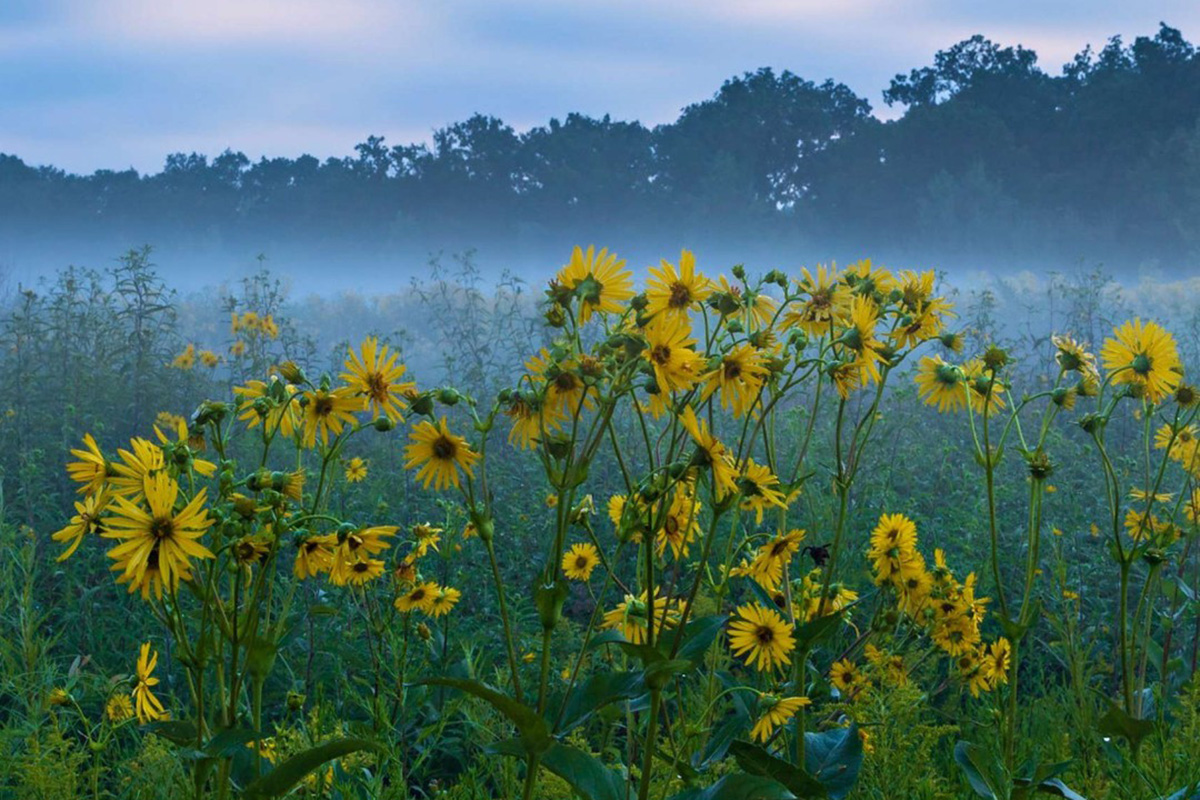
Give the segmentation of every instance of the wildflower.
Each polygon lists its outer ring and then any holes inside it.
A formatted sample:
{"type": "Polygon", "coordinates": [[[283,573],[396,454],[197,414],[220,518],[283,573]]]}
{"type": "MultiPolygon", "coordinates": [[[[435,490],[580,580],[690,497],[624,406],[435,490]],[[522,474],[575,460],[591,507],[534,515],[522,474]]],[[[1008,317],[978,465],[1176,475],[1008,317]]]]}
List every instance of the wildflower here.
{"type": "Polygon", "coordinates": [[[450,434],[444,415],[436,426],[426,420],[421,421],[410,432],[411,443],[406,446],[406,469],[419,468],[417,479],[422,481],[427,490],[432,482],[437,491],[452,486],[460,488],[458,469],[462,469],[469,477],[474,478],[473,467],[480,456],[471,450],[464,438],[450,434]]]}
{"type": "Polygon", "coordinates": [[[917,536],[915,523],[902,514],[883,514],[871,535],[868,556],[871,560],[877,586],[894,581],[901,574],[904,563],[914,561],[917,536]]]}
{"type": "Polygon", "coordinates": [[[107,701],[105,707],[105,715],[109,722],[116,724],[122,723],[134,716],[134,708],[129,696],[122,694],[114,694],[107,701]]]}
{"type": "Polygon", "coordinates": [[[243,386],[233,387],[233,393],[238,399],[239,419],[245,421],[250,429],[265,421],[265,432],[268,437],[273,436],[277,432],[286,438],[291,438],[304,424],[300,414],[299,404],[290,399],[298,391],[292,383],[284,383],[282,393],[273,388],[279,380],[274,378],[270,384],[260,380],[250,380],[243,386]],[[277,394],[282,394],[283,400],[275,400],[277,394]]]}
{"type": "Polygon", "coordinates": [[[303,392],[302,400],[304,429],[303,439],[304,447],[314,448],[319,432],[322,445],[327,445],[329,435],[337,436],[341,434],[345,425],[354,425],[356,412],[363,410],[365,403],[364,398],[356,395],[351,387],[341,387],[330,391],[320,389],[303,392]]]}
{"type": "Polygon", "coordinates": [[[81,493],[96,494],[103,486],[108,476],[109,464],[91,434],[87,433],[83,436],[84,449],[71,449],[71,454],[80,460],[66,464],[66,468],[70,478],[81,485],[77,491],[81,493]]]}
{"type": "Polygon", "coordinates": [[[60,542],[70,542],[68,549],[57,557],[58,562],[64,561],[74,553],[86,536],[102,529],[101,515],[106,511],[110,500],[107,490],[102,488],[98,494],[87,496],[83,502],[75,502],[76,515],[72,517],[68,525],[51,535],[52,540],[60,542]]]}
{"type": "Polygon", "coordinates": [[[703,402],[719,389],[722,408],[731,409],[736,417],[743,417],[756,403],[768,374],[764,355],[749,344],[741,344],[722,356],[719,365],[701,377],[706,382],[701,395],[703,402]]]}
{"type": "Polygon", "coordinates": [[[181,353],[176,356],[171,363],[172,367],[185,371],[191,370],[194,367],[196,358],[196,350],[194,345],[189,343],[181,353]]]}
{"type": "Polygon", "coordinates": [[[431,581],[418,584],[413,587],[406,593],[399,595],[396,599],[394,605],[401,612],[408,613],[414,610],[430,613],[433,607],[434,599],[441,589],[436,582],[431,581]]]}
{"type": "Polygon", "coordinates": [[[1095,357],[1086,347],[1069,336],[1053,335],[1051,339],[1056,351],[1055,358],[1061,369],[1065,372],[1076,372],[1084,376],[1095,378],[1098,374],[1095,357]]]}
{"type": "Polygon", "coordinates": [[[937,405],[939,412],[954,411],[964,407],[967,399],[964,375],[961,368],[946,362],[939,356],[927,356],[920,360],[916,380],[919,393],[927,405],[937,405]]]}
{"type": "Polygon", "coordinates": [[[1008,683],[1008,675],[1011,664],[1011,645],[1008,639],[1001,637],[986,646],[981,663],[982,672],[992,687],[1002,683],[1008,683]]]}
{"type": "Polygon", "coordinates": [[[699,516],[701,505],[695,498],[690,484],[685,484],[673,493],[672,498],[656,536],[657,553],[661,556],[669,544],[675,559],[688,555],[689,545],[699,533],[699,516]]]}
{"type": "Polygon", "coordinates": [[[564,573],[568,579],[580,581],[588,581],[592,572],[599,562],[599,555],[594,545],[587,543],[574,544],[563,556],[561,566],[564,573]]]}
{"type": "Polygon", "coordinates": [[[740,504],[742,510],[755,512],[756,522],[762,523],[764,511],[771,507],[786,508],[784,496],[779,490],[779,479],[767,466],[758,464],[752,459],[748,459],[740,466],[737,481],[742,497],[740,504]]]}
{"type": "Polygon", "coordinates": [[[650,267],[652,277],[648,283],[646,295],[648,303],[645,313],[650,316],[663,315],[686,319],[689,311],[698,308],[707,298],[711,292],[711,282],[701,274],[696,272],[694,254],[687,250],[682,250],[678,269],[664,258],[659,268],[650,267]]]}
{"type": "Polygon", "coordinates": [[[811,705],[810,699],[804,696],[780,698],[770,695],[761,695],[760,700],[761,715],[751,730],[751,738],[761,742],[766,742],[776,729],[788,723],[799,709],[811,705]]]}
{"type": "Polygon", "coordinates": [[[712,467],[713,481],[718,499],[738,490],[737,481],[738,473],[732,457],[725,446],[710,433],[707,422],[698,419],[693,409],[688,405],[680,417],[680,421],[699,447],[698,457],[701,465],[712,467]]]}
{"type": "Polygon", "coordinates": [[[852,697],[858,693],[865,685],[864,679],[856,665],[847,659],[842,659],[831,665],[829,677],[831,683],[843,696],[852,697]]]}
{"type": "Polygon", "coordinates": [[[298,543],[298,548],[293,568],[294,576],[299,579],[311,578],[329,572],[333,565],[334,549],[337,545],[337,534],[331,534],[305,536],[298,543]]]}
{"type": "Polygon", "coordinates": [[[202,350],[199,354],[199,360],[205,367],[214,368],[220,364],[220,358],[217,354],[210,350],[202,350]]]}
{"type": "Polygon", "coordinates": [[[810,336],[816,338],[832,334],[834,326],[843,324],[849,315],[851,296],[845,285],[840,282],[836,268],[828,269],[823,265],[818,265],[815,275],[806,268],[802,268],[802,277],[798,287],[801,293],[807,297],[798,307],[790,310],[784,315],[783,322],[784,327],[799,327],[810,336]]]}
{"type": "Polygon", "coordinates": [[[432,598],[430,602],[428,611],[429,615],[436,618],[449,613],[461,597],[461,592],[455,588],[447,587],[439,587],[437,592],[432,598]]]}
{"type": "Polygon", "coordinates": [[[840,343],[855,354],[854,365],[858,370],[864,384],[869,380],[877,383],[881,380],[877,365],[885,361],[879,351],[883,348],[882,342],[874,335],[879,318],[879,309],[873,300],[863,296],[856,296],[853,300],[847,326],[839,338],[840,343]]]}
{"type": "Polygon", "coordinates": [[[586,253],[578,247],[574,247],[570,262],[562,267],[556,277],[557,283],[577,296],[580,302],[578,315],[580,324],[586,323],[593,313],[620,313],[624,302],[633,296],[632,273],[623,269],[626,261],[603,249],[596,253],[594,246],[589,246],[586,253]]]}
{"type": "Polygon", "coordinates": [[[661,392],[687,391],[700,380],[701,357],[692,347],[696,341],[691,335],[690,325],[685,318],[667,316],[655,319],[645,330],[647,346],[642,353],[653,368],[657,384],[661,392]]]}
{"type": "Polygon", "coordinates": [[[524,392],[514,392],[504,412],[513,421],[508,438],[509,443],[521,449],[530,449],[538,443],[546,432],[553,432],[560,428],[560,417],[557,411],[553,410],[539,397],[524,392]]]}
{"type": "Polygon", "coordinates": [[[136,667],[137,680],[131,695],[135,702],[137,719],[143,724],[166,718],[165,709],[153,692],[153,687],[159,683],[159,679],[153,676],[157,663],[158,655],[155,651],[152,655],[150,642],[141,645],[140,652],[136,667]]]}
{"type": "Polygon", "coordinates": [[[110,478],[110,482],[116,494],[123,496],[136,502],[142,498],[145,479],[166,468],[162,448],[145,439],[135,438],[130,441],[130,450],[119,448],[117,452],[120,460],[112,465],[113,474],[110,478]]]}
{"type": "Polygon", "coordinates": [[[981,641],[977,625],[970,617],[963,615],[956,615],[946,619],[934,629],[932,636],[934,643],[949,655],[956,657],[974,648],[981,641]]]}
{"type": "Polygon", "coordinates": [[[970,360],[962,365],[962,369],[968,391],[967,398],[975,414],[991,413],[1004,408],[1005,404],[1001,393],[1008,387],[995,376],[994,372],[988,369],[982,360],[977,358],[970,360]]]}
{"type": "Polygon", "coordinates": [[[642,592],[638,597],[626,593],[623,602],[604,614],[601,628],[619,630],[628,642],[635,644],[646,643],[651,615],[653,619],[656,640],[664,628],[673,628],[678,624],[679,614],[677,603],[663,596],[655,597],[652,608],[647,599],[647,592],[642,592]]]}
{"type": "Polygon", "coordinates": [[[381,576],[383,571],[384,564],[382,560],[371,558],[364,558],[353,562],[340,571],[331,572],[331,576],[336,585],[347,584],[361,586],[381,576]]]}
{"type": "Polygon", "coordinates": [[[195,457],[192,445],[197,443],[200,448],[204,446],[203,436],[192,437],[189,433],[186,421],[181,417],[174,417],[171,429],[175,435],[175,440],[171,440],[156,423],[154,431],[165,454],[171,454],[174,458],[176,464],[185,465],[194,470],[197,474],[207,477],[215,475],[217,467],[215,463],[195,457]]]}
{"type": "Polygon", "coordinates": [[[400,353],[390,351],[387,344],[380,346],[376,337],[366,337],[357,352],[351,348],[344,363],[345,372],[340,376],[350,388],[367,399],[373,418],[384,415],[393,422],[399,420],[406,405],[404,397],[405,393],[416,388],[416,383],[401,381],[407,369],[404,364],[396,364],[400,353]]]}
{"type": "Polygon", "coordinates": [[[1144,389],[1146,398],[1153,403],[1160,402],[1175,389],[1181,378],[1181,365],[1175,341],[1171,334],[1154,322],[1143,323],[1139,318],[1114,329],[1114,337],[1106,340],[1101,350],[1101,357],[1113,383],[1127,384],[1144,389]]]}
{"type": "Polygon", "coordinates": [[[348,461],[345,468],[345,478],[347,482],[354,483],[361,482],[367,477],[368,471],[367,462],[360,457],[355,456],[348,461]]]}
{"type": "Polygon", "coordinates": [[[756,604],[749,604],[737,608],[738,619],[731,623],[729,637],[734,656],[745,657],[747,665],[753,665],[760,671],[770,671],[780,666],[790,664],[789,654],[795,647],[792,625],[784,620],[776,610],[756,604]]]}
{"type": "Polygon", "coordinates": [[[153,556],[154,566],[162,580],[173,592],[179,579],[190,577],[190,558],[213,558],[213,552],[197,541],[213,523],[204,507],[207,492],[203,488],[177,513],[174,508],[180,487],[168,476],[161,472],[145,479],[144,490],[147,509],[121,496],[115,498],[114,514],[109,520],[103,536],[122,541],[107,553],[131,584],[131,588],[147,586],[147,573],[153,556]]]}
{"type": "Polygon", "coordinates": [[[344,585],[348,582],[362,582],[379,574],[373,570],[367,570],[372,574],[364,574],[364,570],[355,566],[360,562],[367,561],[373,556],[391,547],[386,540],[396,534],[398,526],[373,526],[359,529],[346,534],[336,547],[330,574],[331,579],[335,585],[344,585]]]}

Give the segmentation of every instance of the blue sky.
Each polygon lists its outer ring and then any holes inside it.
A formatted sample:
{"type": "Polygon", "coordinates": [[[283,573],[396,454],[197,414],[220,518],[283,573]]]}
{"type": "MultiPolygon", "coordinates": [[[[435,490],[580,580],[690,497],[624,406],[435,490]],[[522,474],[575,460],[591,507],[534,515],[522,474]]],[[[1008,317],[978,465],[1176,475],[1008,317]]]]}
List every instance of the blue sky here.
{"type": "Polygon", "coordinates": [[[879,96],[894,73],[930,63],[933,53],[975,33],[1037,50],[1042,68],[1054,72],[1084,45],[1102,46],[1108,37],[1154,34],[1160,20],[1180,29],[1190,41],[1200,40],[1200,2],[1175,0],[1146,4],[1122,0],[978,2],[973,0],[739,0],[611,0],[579,2],[568,0],[249,0],[0,0],[0,151],[75,171],[130,167],[157,172],[167,152],[241,150],[250,155],[344,155],[369,134],[385,135],[391,144],[426,140],[434,129],[479,111],[499,116],[520,130],[575,111],[654,124],[673,120],[682,106],[707,97],[730,75],[762,66],[791,70],[808,79],[843,81],[887,115],[879,96]]]}

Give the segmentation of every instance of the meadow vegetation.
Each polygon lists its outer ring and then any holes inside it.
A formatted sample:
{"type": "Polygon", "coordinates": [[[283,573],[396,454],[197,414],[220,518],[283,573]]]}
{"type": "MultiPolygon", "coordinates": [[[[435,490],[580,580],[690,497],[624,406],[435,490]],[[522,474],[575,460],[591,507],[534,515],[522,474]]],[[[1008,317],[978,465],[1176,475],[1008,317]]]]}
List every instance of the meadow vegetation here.
{"type": "Polygon", "coordinates": [[[578,247],[536,288],[512,277],[485,287],[467,253],[401,292],[371,297],[296,298],[265,269],[216,295],[178,297],[156,273],[149,250],[133,250],[104,272],[73,268],[6,300],[0,330],[0,798],[315,797],[741,800],[799,798],[1192,798],[1200,796],[1200,491],[1199,398],[1187,378],[1200,362],[1200,286],[1194,281],[1118,286],[1098,270],[957,290],[941,276],[863,261],[750,274],[743,267],[700,264],[685,250],[639,272],[607,249],[578,247]]]}

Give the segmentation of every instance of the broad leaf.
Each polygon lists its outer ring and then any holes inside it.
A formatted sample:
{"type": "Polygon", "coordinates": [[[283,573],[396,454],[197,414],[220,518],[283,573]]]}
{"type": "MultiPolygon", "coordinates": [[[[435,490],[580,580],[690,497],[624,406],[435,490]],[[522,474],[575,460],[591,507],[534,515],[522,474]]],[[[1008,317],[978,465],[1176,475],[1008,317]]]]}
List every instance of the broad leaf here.
{"type": "Polygon", "coordinates": [[[285,795],[298,785],[306,776],[327,762],[363,750],[372,750],[382,753],[382,748],[374,742],[361,739],[336,739],[297,754],[278,765],[275,769],[259,778],[246,787],[244,797],[249,799],[279,797],[285,795]]]}
{"type": "Polygon", "coordinates": [[[822,798],[827,796],[826,788],[803,769],[768,753],[764,748],[745,741],[735,741],[729,746],[729,751],[743,770],[752,775],[770,778],[783,785],[798,798],[822,798]]]}
{"type": "Polygon", "coordinates": [[[242,749],[249,743],[262,738],[260,733],[245,729],[230,729],[218,732],[205,744],[203,750],[209,755],[217,758],[230,756],[242,749]]]}
{"type": "Polygon", "coordinates": [[[144,726],[145,730],[152,732],[178,745],[195,745],[197,737],[197,730],[194,723],[184,720],[169,720],[150,723],[144,726]]]}
{"type": "Polygon", "coordinates": [[[971,787],[979,796],[993,800],[1006,797],[1007,793],[1003,788],[1004,781],[995,762],[983,748],[965,741],[960,741],[954,747],[954,758],[966,776],[971,787]]]}
{"type": "Polygon", "coordinates": [[[769,778],[744,774],[731,774],[723,777],[711,786],[703,789],[690,789],[671,797],[670,800],[796,800],[796,796],[780,783],[769,778]]]}
{"type": "Polygon", "coordinates": [[[568,731],[585,721],[594,712],[608,704],[638,696],[646,691],[642,672],[638,671],[601,673],[593,676],[583,683],[574,688],[566,699],[562,720],[557,730],[560,733],[568,731]]]}
{"type": "Polygon", "coordinates": [[[852,723],[849,727],[835,729],[819,733],[805,732],[805,767],[808,773],[822,784],[830,798],[840,800],[846,796],[856,783],[863,759],[863,748],[857,725],[852,723]]]}
{"type": "Polygon", "coordinates": [[[415,685],[435,685],[458,689],[484,700],[509,719],[516,727],[527,752],[534,755],[544,752],[552,742],[546,721],[532,709],[510,697],[477,681],[452,678],[429,678],[415,683],[415,685]]]}
{"type": "Polygon", "coordinates": [[[605,766],[593,756],[575,748],[556,742],[541,756],[541,765],[568,783],[585,800],[625,800],[627,787],[625,779],[616,771],[605,766]]]}
{"type": "Polygon", "coordinates": [[[682,642],[676,657],[698,663],[721,632],[729,616],[723,614],[704,617],[689,622],[684,630],[682,642]]]}
{"type": "Polygon", "coordinates": [[[1138,749],[1142,740],[1155,730],[1155,724],[1152,720],[1140,719],[1130,716],[1121,707],[1110,700],[1108,710],[1097,723],[1097,729],[1101,734],[1109,736],[1120,736],[1127,740],[1134,751],[1138,749]]]}

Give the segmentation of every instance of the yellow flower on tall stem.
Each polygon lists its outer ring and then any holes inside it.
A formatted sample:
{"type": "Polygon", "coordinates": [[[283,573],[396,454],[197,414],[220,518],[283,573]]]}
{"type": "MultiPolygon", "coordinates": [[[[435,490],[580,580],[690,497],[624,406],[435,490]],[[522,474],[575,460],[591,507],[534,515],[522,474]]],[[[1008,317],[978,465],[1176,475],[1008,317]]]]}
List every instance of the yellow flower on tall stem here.
{"type": "Polygon", "coordinates": [[[749,344],[743,343],[722,356],[721,361],[714,369],[702,376],[705,384],[701,397],[705,401],[719,388],[722,408],[731,409],[736,417],[742,417],[753,407],[757,400],[768,374],[764,355],[749,344]]]}
{"type": "Polygon", "coordinates": [[[736,657],[744,657],[748,666],[753,666],[760,671],[772,671],[779,667],[790,664],[790,654],[795,647],[794,629],[776,610],[756,604],[749,604],[737,608],[738,617],[730,624],[729,639],[732,652],[736,657]]]}
{"type": "Polygon", "coordinates": [[[711,292],[711,282],[695,269],[695,259],[693,253],[685,249],[681,253],[678,269],[664,258],[659,268],[650,267],[652,277],[647,286],[646,297],[648,301],[646,313],[651,316],[660,314],[686,318],[690,310],[698,309],[711,292]]]}
{"type": "Polygon", "coordinates": [[[293,568],[294,575],[299,579],[311,578],[329,572],[332,568],[334,556],[334,550],[337,545],[337,534],[331,533],[320,535],[310,535],[299,541],[297,545],[298,549],[293,568]]]}
{"type": "Polygon", "coordinates": [[[165,468],[164,456],[161,447],[143,438],[135,438],[130,441],[130,450],[118,449],[119,462],[115,462],[112,466],[113,474],[110,479],[110,483],[117,494],[137,502],[141,499],[146,478],[152,476],[165,468]]]}
{"type": "Polygon", "coordinates": [[[570,262],[562,267],[556,277],[558,284],[575,293],[579,299],[578,320],[580,324],[586,323],[593,313],[621,313],[622,304],[633,296],[632,273],[624,269],[625,261],[606,249],[596,252],[594,246],[589,246],[585,253],[580,247],[574,247],[570,262]]]}
{"type": "Polygon", "coordinates": [[[441,589],[436,582],[429,581],[415,585],[406,592],[398,596],[394,603],[395,607],[403,613],[408,613],[414,610],[418,610],[427,613],[431,611],[435,597],[441,589]]]}
{"type": "Polygon", "coordinates": [[[738,470],[726,446],[712,435],[706,422],[698,418],[691,406],[687,406],[679,418],[684,427],[699,447],[698,455],[702,465],[711,467],[717,496],[722,499],[726,494],[738,492],[738,470]]]}
{"type": "Polygon", "coordinates": [[[401,381],[407,370],[405,364],[397,364],[399,353],[390,351],[386,344],[381,346],[375,337],[367,337],[361,344],[358,352],[351,348],[344,363],[345,372],[340,376],[350,388],[366,398],[374,418],[384,415],[393,422],[399,420],[406,405],[404,394],[417,388],[415,382],[401,381]]]}
{"type": "Polygon", "coordinates": [[[669,316],[654,319],[645,330],[647,346],[643,354],[652,367],[659,390],[664,393],[688,390],[698,382],[703,364],[700,356],[693,348],[696,342],[691,334],[690,325],[686,318],[669,316]]]}
{"type": "Polygon", "coordinates": [[[137,680],[131,694],[135,702],[136,714],[139,722],[144,724],[166,718],[167,714],[161,702],[153,693],[153,687],[159,683],[159,679],[152,676],[157,664],[158,654],[151,651],[151,646],[148,642],[141,645],[140,652],[136,667],[137,680]]]}
{"type": "Polygon", "coordinates": [[[109,464],[91,434],[87,433],[83,436],[84,449],[70,449],[71,454],[76,457],[78,461],[68,463],[66,469],[71,479],[81,484],[77,491],[81,493],[96,494],[104,485],[109,473],[109,464]]]}
{"type": "Polygon", "coordinates": [[[810,699],[804,696],[780,698],[773,696],[763,696],[760,700],[762,712],[752,729],[751,734],[752,739],[762,742],[766,742],[776,729],[788,723],[799,709],[811,705],[810,699]]]}
{"type": "Polygon", "coordinates": [[[806,268],[801,269],[803,277],[798,283],[799,291],[807,297],[786,311],[783,318],[783,327],[798,327],[811,337],[818,338],[831,335],[834,327],[842,325],[848,317],[851,303],[851,295],[847,287],[840,281],[836,268],[828,269],[823,265],[818,265],[815,275],[806,268]]]}
{"type": "Polygon", "coordinates": [[[576,543],[563,555],[561,566],[565,576],[569,579],[579,581],[588,581],[593,570],[600,563],[599,555],[594,545],[590,543],[576,543]]]}
{"type": "Polygon", "coordinates": [[[272,391],[273,379],[271,384],[261,380],[250,380],[243,386],[237,386],[233,388],[234,395],[239,398],[239,418],[247,423],[247,428],[253,428],[265,420],[266,436],[273,436],[277,432],[284,437],[290,439],[303,425],[298,403],[290,399],[298,391],[293,384],[285,383],[283,391],[284,399],[276,403],[272,391]],[[261,399],[265,405],[256,403],[261,399]]]}
{"type": "Polygon", "coordinates": [[[451,486],[461,488],[458,470],[462,469],[470,479],[474,477],[473,466],[481,457],[471,449],[464,438],[450,433],[444,415],[437,425],[425,420],[414,426],[409,435],[411,443],[406,446],[406,469],[418,468],[417,479],[422,481],[427,490],[432,482],[437,491],[451,486]]]}
{"type": "Polygon", "coordinates": [[[57,557],[58,562],[64,561],[72,555],[86,536],[103,528],[100,517],[105,511],[111,499],[106,489],[102,488],[98,494],[90,495],[81,502],[75,501],[76,515],[72,517],[69,523],[51,536],[52,540],[60,542],[70,542],[68,549],[57,557]]]}
{"type": "Polygon", "coordinates": [[[1134,319],[1115,329],[1114,337],[1106,340],[1101,351],[1102,362],[1114,384],[1137,384],[1144,388],[1147,399],[1153,403],[1159,403],[1171,393],[1182,379],[1182,368],[1176,344],[1172,335],[1158,324],[1134,319]]]}
{"type": "Polygon", "coordinates": [[[647,600],[647,594],[644,590],[637,598],[630,594],[626,594],[623,601],[604,615],[601,627],[605,629],[618,630],[632,644],[642,644],[646,642],[651,618],[653,618],[655,641],[659,638],[664,628],[673,628],[679,623],[679,613],[676,602],[664,596],[656,596],[651,606],[647,600]]]}
{"type": "Polygon", "coordinates": [[[965,376],[960,368],[943,360],[940,356],[928,356],[921,358],[915,380],[919,394],[927,405],[936,405],[939,412],[956,411],[965,407],[967,400],[967,390],[965,376]]]}
{"type": "Polygon", "coordinates": [[[736,480],[743,497],[739,505],[742,510],[755,512],[757,523],[762,523],[764,511],[770,508],[787,508],[784,494],[779,490],[780,484],[778,477],[765,465],[759,465],[752,459],[747,459],[739,468],[740,477],[736,480]]]}
{"type": "Polygon", "coordinates": [[[346,425],[354,425],[356,421],[355,414],[365,408],[365,398],[356,394],[351,387],[340,387],[329,391],[321,389],[306,391],[302,397],[304,429],[303,443],[305,447],[311,448],[315,446],[319,434],[322,445],[327,445],[330,434],[335,437],[341,434],[346,425]]]}
{"type": "Polygon", "coordinates": [[[461,597],[461,592],[457,589],[451,587],[439,586],[437,591],[433,596],[429,604],[428,614],[435,618],[443,616],[449,613],[457,603],[461,597]]]}
{"type": "Polygon", "coordinates": [[[207,492],[203,488],[179,512],[174,509],[179,493],[179,485],[163,472],[158,472],[144,481],[145,508],[121,496],[115,497],[113,512],[102,535],[122,542],[107,553],[133,587],[145,587],[152,558],[161,582],[174,591],[181,577],[190,577],[190,558],[213,558],[213,553],[198,540],[213,523],[204,507],[207,492]]]}
{"type": "Polygon", "coordinates": [[[361,482],[367,477],[368,471],[367,463],[362,457],[354,456],[346,463],[345,470],[345,477],[347,482],[354,483],[361,482]]]}

